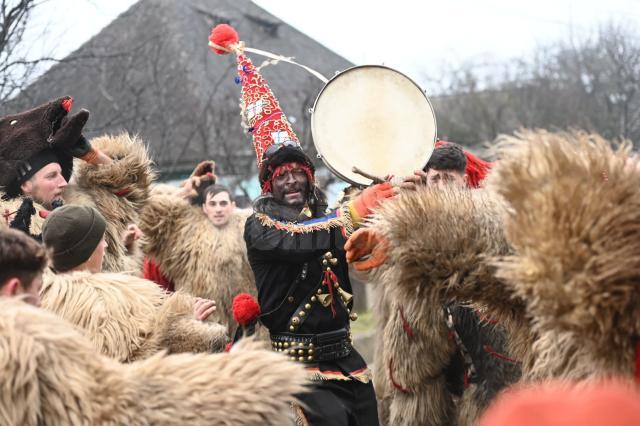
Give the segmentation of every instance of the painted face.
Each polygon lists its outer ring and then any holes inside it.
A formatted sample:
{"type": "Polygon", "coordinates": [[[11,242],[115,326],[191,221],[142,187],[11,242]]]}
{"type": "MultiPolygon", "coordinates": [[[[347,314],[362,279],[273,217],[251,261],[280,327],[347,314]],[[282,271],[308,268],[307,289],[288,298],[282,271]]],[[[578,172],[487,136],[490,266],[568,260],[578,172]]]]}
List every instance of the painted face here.
{"type": "Polygon", "coordinates": [[[61,168],[59,164],[55,163],[50,163],[37,172],[26,182],[21,185],[21,189],[24,195],[32,197],[37,203],[41,204],[48,209],[52,209],[52,203],[57,200],[61,201],[63,188],[67,186],[67,182],[61,173],[61,168]]]}
{"type": "Polygon", "coordinates": [[[429,169],[427,172],[427,185],[438,188],[443,188],[449,185],[453,185],[462,188],[466,188],[466,174],[455,171],[449,170],[445,170],[429,169]]]}
{"type": "Polygon", "coordinates": [[[214,195],[208,194],[204,204],[202,206],[203,211],[215,227],[224,227],[228,222],[235,208],[235,202],[230,200],[229,193],[223,191],[214,195]]]}
{"type": "Polygon", "coordinates": [[[273,197],[287,205],[296,206],[300,206],[304,205],[309,185],[308,178],[306,173],[299,163],[289,163],[290,167],[285,168],[282,172],[272,178],[272,191],[273,197]]]}

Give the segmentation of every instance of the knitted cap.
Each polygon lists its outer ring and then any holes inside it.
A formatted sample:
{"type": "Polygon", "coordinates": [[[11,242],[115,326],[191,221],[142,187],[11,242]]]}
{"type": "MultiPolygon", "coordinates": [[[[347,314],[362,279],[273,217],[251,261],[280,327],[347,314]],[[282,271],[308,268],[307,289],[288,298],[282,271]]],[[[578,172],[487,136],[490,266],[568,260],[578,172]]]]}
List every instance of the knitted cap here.
{"type": "Polygon", "coordinates": [[[105,218],[95,209],[89,206],[67,205],[56,209],[48,216],[43,225],[43,241],[46,247],[50,249],[54,268],[61,272],[69,270],[83,263],[89,259],[104,236],[106,225],[105,218]]]}

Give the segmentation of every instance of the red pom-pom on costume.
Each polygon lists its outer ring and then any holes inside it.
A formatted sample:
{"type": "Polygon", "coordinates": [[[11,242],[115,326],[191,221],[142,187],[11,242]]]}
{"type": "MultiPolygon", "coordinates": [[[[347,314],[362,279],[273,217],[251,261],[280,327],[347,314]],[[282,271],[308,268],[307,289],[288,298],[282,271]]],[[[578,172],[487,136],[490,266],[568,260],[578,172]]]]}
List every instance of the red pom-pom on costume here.
{"type": "Polygon", "coordinates": [[[259,304],[250,294],[244,293],[240,293],[233,299],[232,306],[233,316],[234,320],[242,326],[245,326],[257,318],[261,313],[259,304]]]}
{"type": "Polygon", "coordinates": [[[239,43],[239,38],[238,34],[234,28],[229,25],[225,24],[219,24],[213,28],[210,35],[208,39],[210,43],[211,50],[217,54],[223,55],[229,53],[229,51],[222,50],[215,47],[211,45],[212,44],[226,48],[230,45],[239,43]]]}

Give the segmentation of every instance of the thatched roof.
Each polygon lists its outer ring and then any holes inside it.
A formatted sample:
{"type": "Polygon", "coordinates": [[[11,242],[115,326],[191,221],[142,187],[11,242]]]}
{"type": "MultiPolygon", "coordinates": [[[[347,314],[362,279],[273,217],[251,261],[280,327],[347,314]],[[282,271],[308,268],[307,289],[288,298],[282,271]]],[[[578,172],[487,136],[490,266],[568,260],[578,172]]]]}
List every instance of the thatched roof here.
{"type": "MultiPolygon", "coordinates": [[[[291,57],[329,77],[351,66],[349,62],[247,0],[141,0],[62,62],[53,67],[4,108],[3,113],[18,111],[64,94],[75,97],[75,108],[84,107],[92,111],[86,134],[92,136],[125,130],[139,134],[147,142],[159,168],[168,173],[189,170],[201,159],[214,159],[219,163],[219,173],[248,175],[254,171],[255,165],[250,138],[241,130],[238,104],[240,89],[235,83],[235,57],[218,57],[209,51],[206,40],[213,25],[225,22],[234,26],[247,45],[291,57]]],[[[308,111],[322,86],[321,82],[302,70],[286,63],[263,68],[263,73],[279,100],[304,145],[311,146],[308,111]]],[[[256,66],[263,62],[262,58],[252,57],[256,66]]]]}

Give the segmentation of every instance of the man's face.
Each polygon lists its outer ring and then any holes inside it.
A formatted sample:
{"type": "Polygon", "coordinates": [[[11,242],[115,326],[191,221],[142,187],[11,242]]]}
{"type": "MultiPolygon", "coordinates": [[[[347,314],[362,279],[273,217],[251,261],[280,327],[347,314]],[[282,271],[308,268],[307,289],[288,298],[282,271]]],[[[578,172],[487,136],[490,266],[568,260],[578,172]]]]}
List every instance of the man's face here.
{"type": "Polygon", "coordinates": [[[466,188],[466,175],[467,174],[452,170],[445,170],[429,169],[427,172],[427,185],[433,187],[439,188],[441,189],[447,186],[452,185],[462,188],[466,188]]]}
{"type": "Polygon", "coordinates": [[[228,222],[235,208],[235,202],[231,201],[229,195],[225,190],[214,195],[208,194],[207,195],[205,202],[202,206],[203,211],[215,227],[224,227],[228,222]]]}
{"type": "Polygon", "coordinates": [[[39,272],[30,283],[23,283],[18,277],[11,278],[0,287],[0,295],[8,297],[21,296],[25,296],[25,301],[33,305],[38,306],[40,305],[40,292],[42,285],[42,272],[39,272]]]}
{"type": "Polygon", "coordinates": [[[287,205],[296,206],[301,206],[304,204],[308,189],[308,181],[307,174],[299,163],[290,163],[291,167],[287,168],[284,172],[272,178],[272,189],[273,197],[287,205]]]}
{"type": "Polygon", "coordinates": [[[48,209],[52,209],[52,203],[57,200],[62,200],[62,192],[67,183],[61,172],[61,168],[59,164],[55,163],[50,163],[37,172],[26,182],[21,185],[21,190],[24,195],[32,197],[36,202],[41,204],[48,209]]]}

